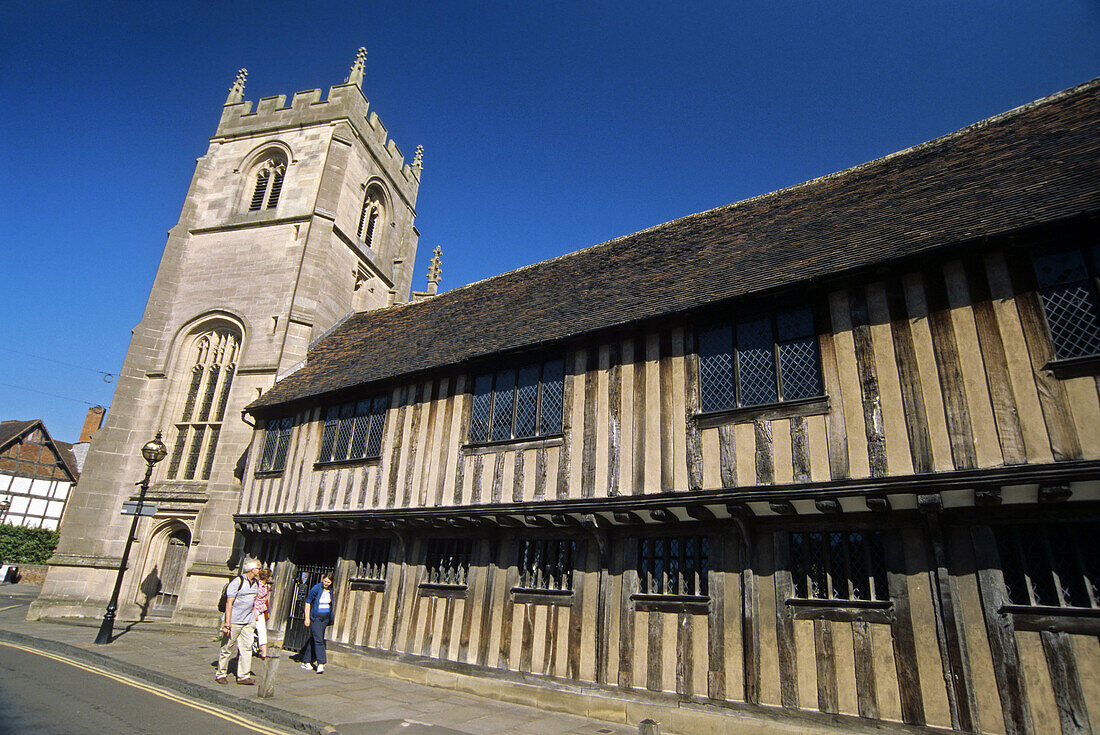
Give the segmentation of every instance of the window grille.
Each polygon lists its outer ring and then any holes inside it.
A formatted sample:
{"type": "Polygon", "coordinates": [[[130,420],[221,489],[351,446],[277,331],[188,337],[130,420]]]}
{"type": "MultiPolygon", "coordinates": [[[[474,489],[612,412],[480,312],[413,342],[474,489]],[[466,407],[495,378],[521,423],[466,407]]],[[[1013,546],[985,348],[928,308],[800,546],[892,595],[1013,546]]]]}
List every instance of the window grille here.
{"type": "Polygon", "coordinates": [[[712,411],[789,401],[824,395],[813,315],[808,307],[789,310],[739,318],[733,322],[706,327],[699,332],[700,375],[702,410],[712,411]]]}
{"type": "Polygon", "coordinates": [[[1024,524],[993,527],[1009,602],[1017,605],[1096,609],[1100,606],[1097,586],[1100,581],[1100,523],[1058,523],[1024,524]]]}
{"type": "Polygon", "coordinates": [[[1050,251],[1035,255],[1033,259],[1038,291],[1055,354],[1058,360],[1100,354],[1100,305],[1096,288],[1097,266],[1100,259],[1100,245],[1092,247],[1090,252],[1075,248],[1050,251]]]}
{"type": "Polygon", "coordinates": [[[381,447],[385,415],[388,405],[387,397],[379,397],[332,406],[326,409],[320,449],[317,463],[339,462],[347,460],[373,459],[381,456],[381,447]]]}
{"type": "Polygon", "coordinates": [[[647,537],[639,539],[638,569],[639,591],[644,594],[698,596],[708,596],[708,559],[709,553],[707,536],[701,535],[647,537]]]}
{"type": "Polygon", "coordinates": [[[468,440],[472,443],[532,438],[562,433],[562,420],[564,377],[564,360],[559,359],[525,366],[518,369],[510,368],[478,376],[474,384],[468,440]]]}
{"type": "Polygon", "coordinates": [[[293,422],[291,417],[284,417],[279,419],[268,421],[265,430],[264,441],[258,471],[263,472],[280,472],[284,470],[293,422]]]}
{"type": "Polygon", "coordinates": [[[790,564],[795,597],[805,599],[872,601],[885,601],[889,599],[882,531],[849,530],[845,531],[793,532],[789,535],[790,564]]]}
{"type": "Polygon", "coordinates": [[[256,177],[252,195],[248,206],[249,211],[260,211],[264,209],[273,209],[277,206],[284,180],[285,172],[285,163],[273,158],[260,165],[256,170],[256,177]]]}
{"type": "Polygon", "coordinates": [[[390,538],[370,538],[360,540],[356,561],[356,566],[352,578],[379,581],[385,581],[390,549],[390,538]]]}
{"type": "Polygon", "coordinates": [[[211,474],[223,419],[235,371],[235,364],[240,348],[240,336],[236,331],[226,327],[218,327],[202,333],[195,338],[191,347],[193,358],[182,409],[175,427],[176,434],[166,475],[169,480],[208,480],[211,474]]]}
{"type": "Polygon", "coordinates": [[[468,584],[468,580],[472,543],[470,539],[446,538],[446,539],[429,539],[426,563],[426,582],[430,584],[463,585],[468,584]]]}
{"type": "Polygon", "coordinates": [[[575,540],[537,539],[520,541],[518,560],[519,578],[518,584],[519,588],[560,591],[569,591],[573,589],[573,562],[576,551],[576,544],[575,540]]]}
{"type": "Polygon", "coordinates": [[[378,224],[383,212],[382,195],[376,186],[372,186],[364,196],[357,232],[358,238],[370,248],[375,247],[374,239],[378,224]]]}

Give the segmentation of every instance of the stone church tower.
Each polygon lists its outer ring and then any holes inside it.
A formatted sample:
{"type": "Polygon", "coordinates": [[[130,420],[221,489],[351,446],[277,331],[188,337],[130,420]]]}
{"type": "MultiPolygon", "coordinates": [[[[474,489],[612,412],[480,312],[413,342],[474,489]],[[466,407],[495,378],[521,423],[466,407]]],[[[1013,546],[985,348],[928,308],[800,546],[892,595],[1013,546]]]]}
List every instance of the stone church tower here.
{"type": "Polygon", "coordinates": [[[178,222],[171,230],[143,317],[134,330],[107,421],[93,439],[84,469],[61,526],[61,542],[31,617],[102,614],[114,580],[131,517],[119,514],[123,501],[135,498],[145,467],[139,448],[161,430],[169,454],[155,469],[149,495],[159,512],[140,521],[120,601],[120,617],[156,613],[184,622],[211,618],[220,589],[239,561],[232,517],[237,508],[241,462],[253,430],[242,418],[242,408],[303,361],[309,345],[349,313],[409,301],[418,234],[413,224],[421,169],[421,149],[408,165],[361,91],[366,53],[361,48],[344,84],[333,86],[324,99],[320,89],[296,93],[288,107],[285,96],[262,98],[257,105],[243,99],[246,72],[242,69],[234,82],[206,154],[199,158],[178,222]]]}

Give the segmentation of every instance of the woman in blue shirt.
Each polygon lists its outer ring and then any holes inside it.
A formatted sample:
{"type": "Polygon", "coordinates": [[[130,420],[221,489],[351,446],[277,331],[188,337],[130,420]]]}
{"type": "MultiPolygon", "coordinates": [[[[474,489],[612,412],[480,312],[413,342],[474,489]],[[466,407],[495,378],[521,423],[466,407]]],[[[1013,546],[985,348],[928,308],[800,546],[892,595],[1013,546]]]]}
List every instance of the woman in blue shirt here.
{"type": "Polygon", "coordinates": [[[311,588],[306,598],[304,610],[304,623],[310,630],[311,636],[304,647],[301,656],[302,660],[301,669],[315,669],[318,674],[323,673],[327,660],[325,640],[325,628],[331,623],[334,606],[334,598],[332,589],[333,577],[326,572],[321,578],[321,582],[311,588]]]}

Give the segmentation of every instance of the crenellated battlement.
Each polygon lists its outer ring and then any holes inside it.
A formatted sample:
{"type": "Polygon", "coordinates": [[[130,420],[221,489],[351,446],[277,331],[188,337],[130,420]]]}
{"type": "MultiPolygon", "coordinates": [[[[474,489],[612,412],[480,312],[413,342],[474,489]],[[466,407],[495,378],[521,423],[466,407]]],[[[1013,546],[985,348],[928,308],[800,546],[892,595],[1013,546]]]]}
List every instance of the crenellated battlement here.
{"type": "Polygon", "coordinates": [[[347,120],[370,146],[379,159],[401,174],[408,184],[416,188],[419,182],[420,167],[416,164],[406,165],[402,154],[395,141],[389,138],[387,130],[378,115],[373,111],[358,84],[353,82],[332,86],[324,99],[320,88],[295,93],[288,106],[284,94],[259,99],[253,111],[253,103],[238,96],[238,101],[227,101],[223,109],[215,137],[228,138],[288,128],[296,128],[333,122],[339,120],[347,120]]]}

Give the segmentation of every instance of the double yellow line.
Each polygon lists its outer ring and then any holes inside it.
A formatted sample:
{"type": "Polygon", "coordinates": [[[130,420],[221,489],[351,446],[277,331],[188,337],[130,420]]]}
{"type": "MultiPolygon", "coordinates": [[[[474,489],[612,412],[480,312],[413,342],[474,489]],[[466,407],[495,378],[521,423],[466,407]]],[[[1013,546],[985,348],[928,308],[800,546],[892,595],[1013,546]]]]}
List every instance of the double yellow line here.
{"type": "Polygon", "coordinates": [[[150,685],[135,679],[114,673],[101,668],[80,662],[55,654],[7,642],[0,641],[0,646],[5,646],[54,660],[94,674],[98,675],[206,713],[227,721],[232,722],[255,732],[267,735],[287,735],[287,730],[280,730],[248,720],[238,715],[228,713],[214,707],[187,699],[170,691],[150,685]]]}

